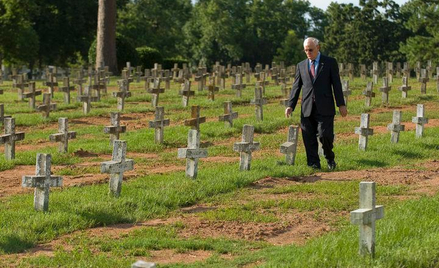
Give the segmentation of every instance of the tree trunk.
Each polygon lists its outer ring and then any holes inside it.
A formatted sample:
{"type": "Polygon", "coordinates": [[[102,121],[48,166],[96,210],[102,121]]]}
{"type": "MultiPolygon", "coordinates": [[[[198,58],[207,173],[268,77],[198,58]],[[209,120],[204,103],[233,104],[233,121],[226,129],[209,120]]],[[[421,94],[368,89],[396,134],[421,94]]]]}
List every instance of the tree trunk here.
{"type": "Polygon", "coordinates": [[[109,66],[109,70],[114,74],[116,74],[118,70],[117,69],[116,44],[116,0],[99,0],[98,19],[97,35],[96,54],[96,68],[101,67],[101,63],[103,63],[107,66],[109,66]]]}

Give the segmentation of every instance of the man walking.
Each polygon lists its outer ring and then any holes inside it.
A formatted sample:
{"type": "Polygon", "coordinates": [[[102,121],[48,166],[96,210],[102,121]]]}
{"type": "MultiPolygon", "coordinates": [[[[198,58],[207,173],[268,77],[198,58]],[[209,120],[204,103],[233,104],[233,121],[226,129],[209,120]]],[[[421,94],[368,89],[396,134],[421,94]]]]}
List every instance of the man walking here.
{"type": "Polygon", "coordinates": [[[308,58],[298,64],[295,79],[291,92],[288,105],[285,111],[285,116],[289,117],[296,107],[299,97],[300,92],[302,89],[301,122],[302,135],[306,151],[307,161],[307,165],[315,169],[321,168],[318,152],[318,138],[322,144],[323,150],[329,169],[332,170],[336,168],[335,156],[333,151],[335,104],[336,104],[342,117],[348,115],[343,96],[337,61],[333,58],[320,54],[319,40],[310,36],[304,42],[304,50],[308,58]]]}

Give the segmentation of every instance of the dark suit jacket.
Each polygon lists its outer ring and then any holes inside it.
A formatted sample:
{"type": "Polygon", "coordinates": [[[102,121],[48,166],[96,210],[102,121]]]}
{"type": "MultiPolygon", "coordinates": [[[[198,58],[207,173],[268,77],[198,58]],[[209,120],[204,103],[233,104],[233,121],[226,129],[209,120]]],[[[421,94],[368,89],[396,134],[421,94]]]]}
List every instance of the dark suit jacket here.
{"type": "Polygon", "coordinates": [[[303,117],[310,117],[313,105],[313,90],[315,95],[315,100],[317,112],[322,115],[335,115],[335,109],[334,96],[337,107],[345,105],[339,73],[337,61],[333,58],[321,54],[315,81],[313,83],[309,69],[309,60],[307,59],[301,62],[297,66],[295,80],[291,92],[288,105],[294,110],[297,104],[300,92],[302,89],[302,105],[301,109],[303,117]]]}

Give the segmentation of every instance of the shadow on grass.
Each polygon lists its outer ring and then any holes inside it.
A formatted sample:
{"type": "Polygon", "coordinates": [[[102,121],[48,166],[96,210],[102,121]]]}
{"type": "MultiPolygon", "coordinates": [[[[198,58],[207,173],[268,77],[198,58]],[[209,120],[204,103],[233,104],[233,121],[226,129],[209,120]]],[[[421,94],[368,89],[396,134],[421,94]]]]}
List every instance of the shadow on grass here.
{"type": "Polygon", "coordinates": [[[360,159],[355,161],[361,166],[376,167],[383,167],[387,166],[387,163],[382,161],[367,159],[360,159]]]}
{"type": "Polygon", "coordinates": [[[10,234],[4,236],[0,238],[0,251],[6,253],[6,254],[17,253],[22,252],[34,246],[35,246],[35,244],[29,241],[22,238],[15,234],[10,234]]]}
{"type": "Polygon", "coordinates": [[[423,157],[423,155],[419,153],[415,153],[407,150],[394,149],[396,150],[392,150],[392,154],[395,154],[403,156],[405,158],[414,159],[418,159],[423,157]]]}

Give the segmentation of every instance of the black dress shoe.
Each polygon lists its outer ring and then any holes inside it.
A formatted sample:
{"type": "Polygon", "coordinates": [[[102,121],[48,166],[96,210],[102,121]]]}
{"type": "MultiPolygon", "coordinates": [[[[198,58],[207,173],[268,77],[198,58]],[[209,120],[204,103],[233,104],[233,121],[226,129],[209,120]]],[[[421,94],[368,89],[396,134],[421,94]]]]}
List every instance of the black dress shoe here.
{"type": "Polygon", "coordinates": [[[314,164],[316,163],[312,164],[309,164],[308,166],[314,169],[321,169],[321,166],[318,164],[314,164]]]}
{"type": "Polygon", "coordinates": [[[331,160],[333,161],[328,161],[328,169],[330,170],[334,170],[335,169],[337,165],[335,161],[331,160]]]}

